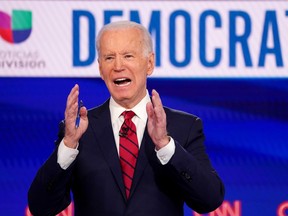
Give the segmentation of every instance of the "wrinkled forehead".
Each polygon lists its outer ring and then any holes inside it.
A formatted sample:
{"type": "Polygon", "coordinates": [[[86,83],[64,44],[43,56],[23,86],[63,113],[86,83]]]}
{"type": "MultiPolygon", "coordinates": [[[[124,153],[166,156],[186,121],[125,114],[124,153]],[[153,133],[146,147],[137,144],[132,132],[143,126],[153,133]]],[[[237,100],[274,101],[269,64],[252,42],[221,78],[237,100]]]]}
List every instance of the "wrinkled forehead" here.
{"type": "Polygon", "coordinates": [[[104,31],[99,39],[100,39],[100,43],[103,38],[107,39],[105,38],[109,37],[114,36],[116,37],[114,39],[118,37],[123,37],[123,39],[130,40],[128,39],[134,38],[134,40],[143,40],[143,35],[139,29],[131,27],[122,28],[118,27],[120,28],[108,29],[104,31]]]}
{"type": "Polygon", "coordinates": [[[134,52],[141,51],[141,53],[144,49],[144,40],[140,30],[135,28],[128,28],[122,29],[124,28],[118,29],[110,29],[104,32],[103,32],[98,45],[99,45],[99,51],[101,52],[106,51],[113,52],[136,51],[134,52]]]}

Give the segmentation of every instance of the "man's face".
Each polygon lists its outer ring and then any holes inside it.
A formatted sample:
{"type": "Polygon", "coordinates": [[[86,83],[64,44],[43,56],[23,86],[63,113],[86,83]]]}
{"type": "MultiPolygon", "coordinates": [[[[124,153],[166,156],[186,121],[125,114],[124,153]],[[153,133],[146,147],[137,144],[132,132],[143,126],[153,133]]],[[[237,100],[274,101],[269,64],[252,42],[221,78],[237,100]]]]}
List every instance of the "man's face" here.
{"type": "Polygon", "coordinates": [[[113,98],[117,103],[126,108],[132,108],[146,96],[146,86],[147,76],[152,74],[154,67],[154,54],[152,53],[144,56],[143,45],[143,40],[139,29],[130,29],[119,29],[106,31],[102,36],[100,42],[100,52],[98,60],[99,66],[100,74],[113,98]]]}

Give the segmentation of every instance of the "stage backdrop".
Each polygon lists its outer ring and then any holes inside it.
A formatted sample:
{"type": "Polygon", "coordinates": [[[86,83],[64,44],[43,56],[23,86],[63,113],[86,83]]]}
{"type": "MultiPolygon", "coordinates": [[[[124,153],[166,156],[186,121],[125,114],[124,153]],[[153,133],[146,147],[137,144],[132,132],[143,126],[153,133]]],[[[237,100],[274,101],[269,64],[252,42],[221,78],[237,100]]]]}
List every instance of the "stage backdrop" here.
{"type": "MultiPolygon", "coordinates": [[[[0,5],[0,192],[0,215],[16,216],[23,215],[31,215],[27,206],[27,191],[37,171],[54,149],[54,141],[57,137],[58,123],[63,119],[67,95],[75,83],[80,84],[80,97],[89,109],[104,102],[110,96],[99,74],[95,49],[95,37],[102,26],[112,21],[129,19],[141,23],[148,28],[152,36],[156,58],[156,67],[154,73],[148,80],[149,93],[154,88],[160,92],[164,105],[183,110],[197,115],[203,120],[207,151],[214,166],[225,183],[226,189],[225,201],[222,206],[208,216],[284,216],[288,215],[288,54],[288,1],[59,1],[9,1],[1,0],[0,5]]],[[[185,216],[200,216],[184,206],[185,216]]],[[[72,215],[73,204],[60,215],[72,215]]]]}

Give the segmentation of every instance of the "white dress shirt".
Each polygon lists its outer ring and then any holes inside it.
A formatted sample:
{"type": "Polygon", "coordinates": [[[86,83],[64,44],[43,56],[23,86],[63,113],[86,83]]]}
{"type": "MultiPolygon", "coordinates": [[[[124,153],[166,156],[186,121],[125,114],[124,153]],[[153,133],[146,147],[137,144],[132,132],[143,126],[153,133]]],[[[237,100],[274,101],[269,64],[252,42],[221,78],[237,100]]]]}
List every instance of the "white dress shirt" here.
{"type": "MultiPolygon", "coordinates": [[[[135,114],[132,120],[136,127],[139,146],[140,147],[143,136],[145,130],[147,119],[146,104],[151,101],[149,96],[148,91],[146,95],[136,106],[131,109],[135,114]]],[[[110,112],[111,116],[111,122],[114,136],[116,143],[116,147],[119,155],[119,131],[124,121],[124,117],[121,115],[126,109],[117,104],[115,100],[111,97],[109,103],[110,112]]],[[[67,147],[62,140],[59,146],[58,150],[57,161],[62,169],[66,169],[70,166],[77,156],[79,152],[77,148],[75,149],[67,147]]],[[[163,165],[167,164],[173,155],[175,151],[175,144],[174,140],[170,136],[170,142],[164,147],[157,151],[155,148],[155,151],[159,160],[163,165]]]]}

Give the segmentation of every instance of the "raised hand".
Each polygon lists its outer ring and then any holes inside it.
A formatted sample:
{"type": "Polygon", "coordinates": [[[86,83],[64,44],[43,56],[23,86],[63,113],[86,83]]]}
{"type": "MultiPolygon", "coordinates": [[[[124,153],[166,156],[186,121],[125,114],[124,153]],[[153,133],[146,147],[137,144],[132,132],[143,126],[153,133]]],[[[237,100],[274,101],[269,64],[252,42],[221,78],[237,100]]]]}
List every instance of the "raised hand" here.
{"type": "Polygon", "coordinates": [[[79,86],[76,84],[71,90],[67,98],[65,114],[65,129],[64,144],[68,147],[72,148],[76,148],[79,140],[85,131],[87,130],[88,124],[87,110],[84,106],[80,108],[79,112],[80,118],[79,126],[77,128],[75,125],[78,109],[79,86]]]}
{"type": "Polygon", "coordinates": [[[169,143],[169,135],[168,137],[167,133],[166,124],[167,126],[166,118],[166,114],[163,107],[160,97],[157,91],[156,90],[152,90],[152,104],[151,102],[147,103],[146,108],[146,109],[148,116],[148,122],[147,124],[148,132],[151,138],[154,143],[157,150],[158,150],[165,146],[169,143]]]}

